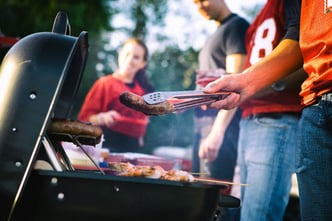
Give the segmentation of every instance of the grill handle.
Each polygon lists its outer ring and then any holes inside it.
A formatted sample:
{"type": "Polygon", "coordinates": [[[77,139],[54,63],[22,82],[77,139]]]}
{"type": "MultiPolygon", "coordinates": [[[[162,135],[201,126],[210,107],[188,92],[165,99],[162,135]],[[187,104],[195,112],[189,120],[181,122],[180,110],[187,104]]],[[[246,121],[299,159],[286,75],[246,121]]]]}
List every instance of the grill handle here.
{"type": "Polygon", "coordinates": [[[233,196],[221,194],[219,197],[218,204],[220,207],[227,208],[239,208],[241,203],[241,200],[233,196]]]}
{"type": "Polygon", "coordinates": [[[59,11],[56,16],[53,24],[52,31],[54,33],[56,33],[66,35],[71,35],[71,29],[69,21],[67,14],[68,13],[62,12],[64,11],[59,11]]]}

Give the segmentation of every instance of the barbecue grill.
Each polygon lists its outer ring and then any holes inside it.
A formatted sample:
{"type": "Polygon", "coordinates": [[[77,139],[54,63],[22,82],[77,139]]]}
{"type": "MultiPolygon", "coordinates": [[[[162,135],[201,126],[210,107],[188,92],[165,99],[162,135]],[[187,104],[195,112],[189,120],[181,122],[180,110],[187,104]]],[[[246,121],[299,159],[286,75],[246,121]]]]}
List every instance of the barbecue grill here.
{"type": "Polygon", "coordinates": [[[209,184],[197,182],[189,183],[144,178],[124,177],[112,175],[105,175],[102,170],[90,171],[78,171],[69,166],[64,166],[57,158],[56,152],[61,150],[60,137],[50,137],[47,133],[48,126],[53,119],[68,119],[84,70],[88,53],[88,33],[83,31],[77,38],[70,35],[70,26],[66,12],[58,12],[53,25],[52,32],[41,32],[30,35],[20,40],[8,51],[1,65],[0,82],[0,194],[1,201],[0,210],[0,220],[78,220],[82,221],[86,220],[145,221],[155,220],[162,221],[211,221],[215,219],[219,207],[239,207],[239,199],[220,195],[220,190],[228,187],[224,185],[209,184]],[[46,161],[52,166],[52,170],[38,170],[33,168],[38,158],[46,161]]]}

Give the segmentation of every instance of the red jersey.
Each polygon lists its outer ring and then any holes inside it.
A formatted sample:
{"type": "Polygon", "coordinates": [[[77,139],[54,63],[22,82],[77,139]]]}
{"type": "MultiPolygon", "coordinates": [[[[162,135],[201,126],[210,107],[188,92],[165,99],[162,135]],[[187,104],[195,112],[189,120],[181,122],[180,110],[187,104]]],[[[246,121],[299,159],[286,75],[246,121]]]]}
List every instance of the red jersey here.
{"type": "MultiPolygon", "coordinates": [[[[245,65],[245,68],[249,67],[270,53],[279,43],[282,39],[285,33],[285,16],[283,0],[268,0],[264,7],[257,16],[247,31],[246,36],[247,57],[245,65]]],[[[277,92],[255,99],[251,99],[245,102],[240,106],[243,111],[242,117],[246,117],[255,114],[277,112],[300,112],[302,109],[300,96],[295,92],[277,92]]]]}
{"type": "Polygon", "coordinates": [[[304,68],[308,74],[308,77],[302,85],[302,90],[300,94],[303,98],[303,104],[308,105],[313,104],[319,96],[332,91],[332,2],[327,0],[315,0],[315,4],[310,0],[302,0],[300,31],[300,44],[304,61],[304,68]]]}
{"type": "Polygon", "coordinates": [[[121,117],[113,127],[108,129],[113,131],[118,132],[131,137],[138,138],[145,134],[148,122],[148,117],[142,113],[129,108],[122,104],[119,99],[119,95],[124,91],[129,91],[141,96],[145,93],[143,88],[139,85],[140,84],[136,81],[133,87],[128,86],[120,80],[115,78],[111,75],[108,75],[97,80],[92,87],[88,93],[83,104],[78,117],[79,120],[88,122],[90,116],[102,112],[106,112],[110,110],[114,110],[120,113],[121,117]]]}

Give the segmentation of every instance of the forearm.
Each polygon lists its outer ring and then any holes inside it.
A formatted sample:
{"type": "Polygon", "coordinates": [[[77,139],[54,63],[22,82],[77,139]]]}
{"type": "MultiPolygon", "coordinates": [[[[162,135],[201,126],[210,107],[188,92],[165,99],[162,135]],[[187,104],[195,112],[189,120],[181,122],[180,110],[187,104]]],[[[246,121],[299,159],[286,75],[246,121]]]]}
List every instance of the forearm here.
{"type": "Polygon", "coordinates": [[[295,91],[300,92],[301,88],[301,86],[303,82],[308,76],[307,74],[302,67],[296,71],[292,73],[293,74],[287,76],[286,78],[282,79],[282,80],[285,84],[285,90],[290,91],[295,91]]]}
{"type": "Polygon", "coordinates": [[[221,110],[219,111],[217,116],[211,129],[209,137],[210,136],[221,136],[219,135],[224,134],[233,118],[237,110],[237,108],[230,110],[221,110]]]}
{"type": "Polygon", "coordinates": [[[302,66],[303,61],[301,51],[298,42],[293,40],[285,39],[280,42],[280,43],[269,55],[244,71],[244,79],[248,85],[248,90],[253,91],[250,93],[254,94],[266,87],[268,87],[277,81],[283,78],[297,70],[302,66]]]}
{"type": "MultiPolygon", "coordinates": [[[[207,160],[211,163],[217,157],[218,153],[224,138],[224,134],[228,127],[235,114],[236,109],[226,111],[228,110],[220,110],[216,118],[215,119],[211,129],[208,135],[202,142],[199,149],[199,157],[207,160]]],[[[241,71],[245,60],[245,54],[233,54],[226,57],[226,73],[231,73],[228,75],[235,75],[241,71]]]]}
{"type": "MultiPolygon", "coordinates": [[[[307,73],[302,69],[304,68],[299,68],[298,70],[287,76],[279,81],[278,83],[279,83],[285,88],[281,91],[286,91],[290,92],[299,93],[301,90],[301,86],[303,82],[307,77],[307,73]]],[[[254,97],[254,98],[258,98],[272,93],[275,93],[277,90],[271,86],[269,86],[258,92],[254,97]]]]}
{"type": "Polygon", "coordinates": [[[105,112],[101,112],[94,114],[92,114],[89,118],[89,122],[95,125],[101,126],[105,126],[110,127],[114,124],[117,116],[119,116],[119,113],[113,110],[112,110],[105,112]]]}
{"type": "Polygon", "coordinates": [[[222,143],[224,139],[224,135],[234,115],[236,110],[235,109],[228,111],[224,110],[220,110],[216,118],[209,134],[205,139],[201,142],[199,150],[199,157],[203,159],[205,159],[209,162],[211,162],[215,160],[217,156],[222,143]]]}
{"type": "Polygon", "coordinates": [[[100,120],[99,114],[93,114],[95,115],[91,115],[89,118],[89,122],[95,125],[101,125],[100,120]]]}
{"type": "MultiPolygon", "coordinates": [[[[211,134],[215,134],[217,136],[224,133],[226,130],[234,115],[235,115],[236,109],[235,109],[227,111],[228,110],[220,110],[214,122],[214,124],[211,130],[211,134]]],[[[241,72],[246,58],[246,55],[242,54],[231,54],[233,55],[228,55],[226,58],[226,73],[235,74],[241,72]]]]}
{"type": "Polygon", "coordinates": [[[241,72],[243,70],[243,66],[245,62],[246,56],[245,54],[232,54],[227,56],[226,57],[226,73],[228,73],[232,74],[241,72]]]}

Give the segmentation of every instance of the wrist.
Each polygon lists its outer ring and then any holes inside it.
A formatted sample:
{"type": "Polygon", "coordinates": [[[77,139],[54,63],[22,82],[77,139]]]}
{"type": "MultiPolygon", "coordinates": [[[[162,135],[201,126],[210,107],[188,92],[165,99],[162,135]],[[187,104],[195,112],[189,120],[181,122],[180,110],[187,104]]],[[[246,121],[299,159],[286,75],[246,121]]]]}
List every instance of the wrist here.
{"type": "Polygon", "coordinates": [[[282,81],[277,81],[279,82],[275,82],[275,83],[271,85],[272,89],[277,92],[280,92],[285,90],[285,83],[282,81]]]}
{"type": "Polygon", "coordinates": [[[103,117],[102,113],[98,113],[96,116],[97,122],[96,121],[97,125],[103,125],[103,117]]]}

